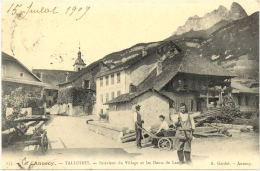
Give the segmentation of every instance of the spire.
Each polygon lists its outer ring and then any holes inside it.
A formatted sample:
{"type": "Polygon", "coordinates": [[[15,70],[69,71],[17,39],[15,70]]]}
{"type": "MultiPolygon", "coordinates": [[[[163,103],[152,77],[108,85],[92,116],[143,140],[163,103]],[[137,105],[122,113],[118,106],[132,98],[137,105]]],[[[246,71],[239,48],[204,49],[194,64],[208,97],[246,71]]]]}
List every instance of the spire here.
{"type": "Polygon", "coordinates": [[[80,47],[80,43],[79,41],[79,45],[78,58],[82,59],[81,58],[81,54],[80,47]]]}
{"type": "Polygon", "coordinates": [[[79,71],[85,67],[86,65],[82,58],[81,57],[80,42],[79,43],[79,47],[78,56],[76,60],[75,61],[74,65],[72,66],[74,66],[74,70],[77,71],[79,71]]]}

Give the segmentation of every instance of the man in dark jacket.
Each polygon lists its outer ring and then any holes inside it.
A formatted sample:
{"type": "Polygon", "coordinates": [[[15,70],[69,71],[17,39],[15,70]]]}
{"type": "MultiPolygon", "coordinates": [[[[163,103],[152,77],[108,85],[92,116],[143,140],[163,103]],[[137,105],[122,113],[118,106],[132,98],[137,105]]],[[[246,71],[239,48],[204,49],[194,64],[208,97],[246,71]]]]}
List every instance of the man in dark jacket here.
{"type": "Polygon", "coordinates": [[[141,117],[140,110],[141,106],[139,105],[138,105],[134,108],[136,108],[136,111],[134,113],[134,121],[135,125],[136,137],[136,144],[138,148],[142,148],[141,144],[142,128],[142,124],[143,122],[141,117]]]}

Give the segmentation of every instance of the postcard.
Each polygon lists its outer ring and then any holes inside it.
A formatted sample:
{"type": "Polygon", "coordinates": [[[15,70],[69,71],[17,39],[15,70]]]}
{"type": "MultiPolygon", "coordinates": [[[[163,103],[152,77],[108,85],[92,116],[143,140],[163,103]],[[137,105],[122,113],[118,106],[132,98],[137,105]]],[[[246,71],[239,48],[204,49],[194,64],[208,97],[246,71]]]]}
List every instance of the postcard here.
{"type": "Polygon", "coordinates": [[[1,94],[2,100],[1,121],[2,135],[1,140],[2,150],[1,168],[5,170],[16,169],[22,170],[99,169],[161,169],[259,169],[260,158],[259,145],[259,0],[251,0],[121,0],[3,0],[1,14],[1,63],[1,94]]]}

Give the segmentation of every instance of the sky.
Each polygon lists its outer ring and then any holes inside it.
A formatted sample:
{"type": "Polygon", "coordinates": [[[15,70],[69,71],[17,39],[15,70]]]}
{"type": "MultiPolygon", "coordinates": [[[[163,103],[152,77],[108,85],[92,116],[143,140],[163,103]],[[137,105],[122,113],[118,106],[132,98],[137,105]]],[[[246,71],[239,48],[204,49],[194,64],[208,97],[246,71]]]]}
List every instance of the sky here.
{"type": "MultiPolygon", "coordinates": [[[[138,43],[158,41],[162,40],[173,34],[177,27],[183,25],[190,16],[198,15],[200,17],[222,5],[229,9],[233,1],[227,0],[34,0],[30,9],[39,10],[43,7],[46,13],[29,13],[25,16],[26,12],[33,1],[27,0],[20,1],[16,0],[2,0],[2,26],[1,30],[2,36],[2,51],[14,56],[30,69],[52,69],[73,70],[73,64],[77,56],[79,45],[81,49],[83,59],[87,65],[103,57],[108,54],[130,47],[138,43]],[[15,5],[20,5],[15,12],[13,9],[15,5]],[[22,14],[21,15],[21,11],[26,11],[22,14]],[[71,12],[74,8],[74,13],[71,12]]],[[[249,15],[259,10],[259,0],[236,0],[245,10],[249,15]]]]}

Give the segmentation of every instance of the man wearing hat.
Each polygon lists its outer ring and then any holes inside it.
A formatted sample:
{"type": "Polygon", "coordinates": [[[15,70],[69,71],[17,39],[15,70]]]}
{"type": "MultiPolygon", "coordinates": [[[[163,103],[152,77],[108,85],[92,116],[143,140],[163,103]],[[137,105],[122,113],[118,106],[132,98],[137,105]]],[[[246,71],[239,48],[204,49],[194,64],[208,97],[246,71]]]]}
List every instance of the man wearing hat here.
{"type": "Polygon", "coordinates": [[[142,128],[142,124],[143,122],[141,117],[140,110],[141,106],[139,105],[138,104],[135,108],[134,117],[135,128],[136,134],[136,143],[138,148],[142,148],[141,145],[142,128]]]}

